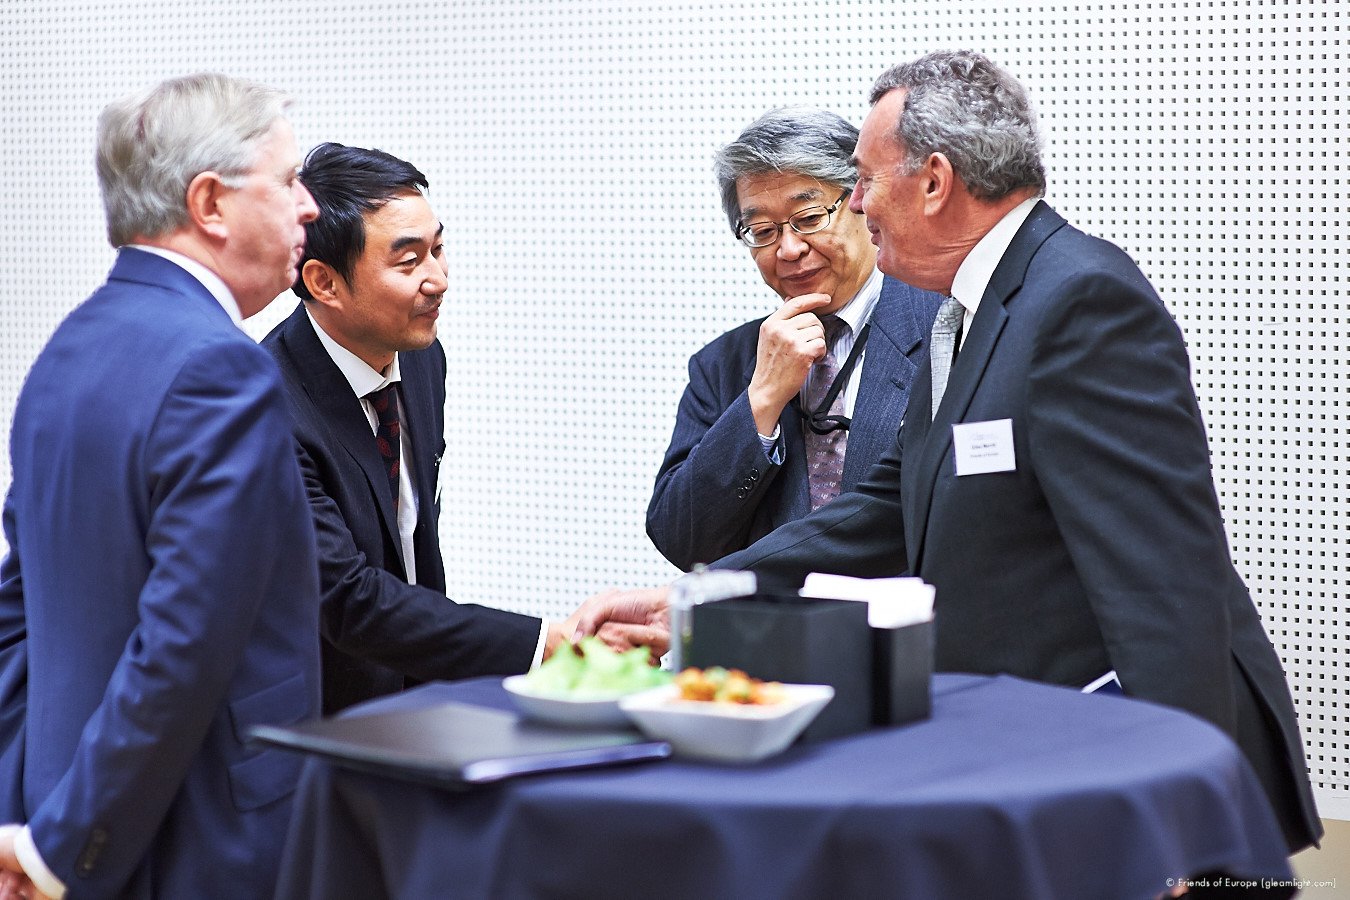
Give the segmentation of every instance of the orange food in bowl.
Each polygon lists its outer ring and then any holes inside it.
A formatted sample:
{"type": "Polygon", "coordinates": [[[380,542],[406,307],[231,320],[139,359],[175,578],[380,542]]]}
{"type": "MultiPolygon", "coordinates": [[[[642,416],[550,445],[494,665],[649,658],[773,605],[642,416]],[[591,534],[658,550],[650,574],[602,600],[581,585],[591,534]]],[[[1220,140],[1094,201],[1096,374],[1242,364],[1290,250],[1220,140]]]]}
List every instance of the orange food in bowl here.
{"type": "Polygon", "coordinates": [[[777,682],[765,682],[749,676],[743,671],[716,666],[701,670],[693,667],[687,668],[675,677],[675,684],[680,688],[680,699],[698,701],[735,703],[745,705],[766,705],[780,702],[783,698],[782,685],[777,682]]]}

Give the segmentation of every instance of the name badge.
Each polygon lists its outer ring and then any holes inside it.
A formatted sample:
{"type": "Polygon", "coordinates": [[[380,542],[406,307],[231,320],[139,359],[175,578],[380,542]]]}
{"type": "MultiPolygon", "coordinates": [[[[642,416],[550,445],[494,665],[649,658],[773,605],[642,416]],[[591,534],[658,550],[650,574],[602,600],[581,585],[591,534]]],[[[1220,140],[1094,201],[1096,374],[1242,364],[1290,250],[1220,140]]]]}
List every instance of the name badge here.
{"type": "Polygon", "coordinates": [[[1011,418],[998,420],[953,424],[953,440],[955,455],[955,472],[957,476],[1010,471],[1016,471],[1011,418]]]}

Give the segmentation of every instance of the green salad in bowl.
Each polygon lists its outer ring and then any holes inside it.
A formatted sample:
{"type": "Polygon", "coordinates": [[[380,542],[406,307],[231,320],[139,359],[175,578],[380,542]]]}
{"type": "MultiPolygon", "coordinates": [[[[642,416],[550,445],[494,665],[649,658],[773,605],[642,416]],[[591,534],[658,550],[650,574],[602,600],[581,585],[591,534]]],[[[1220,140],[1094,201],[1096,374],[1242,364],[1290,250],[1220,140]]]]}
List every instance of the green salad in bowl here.
{"type": "Polygon", "coordinates": [[[670,684],[672,675],[652,665],[649,650],[644,647],[621,652],[614,651],[596,637],[585,637],[575,645],[567,644],[558,648],[548,660],[527,674],[507,677],[503,683],[519,709],[528,717],[556,724],[577,726],[626,725],[628,720],[618,706],[619,698],[641,691],[670,684]]]}

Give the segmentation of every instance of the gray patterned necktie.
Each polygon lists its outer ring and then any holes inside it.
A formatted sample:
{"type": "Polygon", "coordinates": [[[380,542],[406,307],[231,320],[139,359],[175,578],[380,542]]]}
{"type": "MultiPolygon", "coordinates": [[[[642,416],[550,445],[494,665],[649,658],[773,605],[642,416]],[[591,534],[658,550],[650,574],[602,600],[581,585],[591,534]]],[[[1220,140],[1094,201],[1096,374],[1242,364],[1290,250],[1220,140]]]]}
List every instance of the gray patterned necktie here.
{"type": "Polygon", "coordinates": [[[931,384],[931,413],[934,418],[946,388],[950,370],[956,351],[956,340],[959,333],[964,315],[964,308],[955,297],[947,297],[941,305],[934,321],[930,343],[930,352],[932,379],[931,384]]]}
{"type": "MultiPolygon", "coordinates": [[[[840,493],[848,430],[842,428],[821,436],[803,424],[811,508],[815,510],[836,498],[840,493]]],[[[821,318],[829,351],[826,356],[814,365],[803,396],[805,409],[814,410],[821,404],[840,370],[841,362],[836,353],[838,339],[849,330],[848,324],[836,316],[826,315],[821,318]]],[[[839,391],[830,408],[829,415],[843,415],[845,406],[844,391],[839,391]]]]}

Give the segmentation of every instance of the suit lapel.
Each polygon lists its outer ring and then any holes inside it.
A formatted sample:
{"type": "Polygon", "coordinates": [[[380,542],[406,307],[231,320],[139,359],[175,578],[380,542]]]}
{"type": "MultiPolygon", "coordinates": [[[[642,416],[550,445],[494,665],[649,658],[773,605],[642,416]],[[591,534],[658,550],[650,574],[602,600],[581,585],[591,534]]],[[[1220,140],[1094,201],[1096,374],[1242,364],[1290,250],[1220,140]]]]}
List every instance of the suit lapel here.
{"type": "Polygon", "coordinates": [[[390,495],[387,475],[368,420],[349,383],[320,342],[301,303],[284,324],[283,336],[288,350],[294,359],[301,384],[340,444],[362,471],[375,498],[384,527],[402,556],[393,499],[390,495]]]}
{"type": "Polygon", "coordinates": [[[413,448],[411,464],[419,503],[419,526],[421,517],[420,512],[434,504],[435,478],[433,470],[435,450],[432,401],[426,384],[427,374],[420,365],[413,363],[414,354],[400,354],[401,388],[399,392],[408,433],[413,448]]]}
{"type": "Polygon", "coordinates": [[[435,527],[437,478],[442,419],[435,407],[437,393],[431,380],[443,376],[433,368],[433,357],[427,352],[400,353],[401,388],[400,393],[410,446],[410,459],[403,462],[410,466],[418,504],[418,515],[414,540],[418,583],[440,588],[444,583],[444,573],[440,563],[438,531],[435,527]]]}
{"type": "Polygon", "coordinates": [[[780,473],[779,484],[785,477],[792,490],[785,495],[785,521],[803,516],[810,512],[810,498],[807,474],[805,438],[803,432],[805,418],[801,410],[800,396],[794,396],[780,416],[780,427],[785,443],[785,456],[784,471],[780,473]]]}
{"type": "Polygon", "coordinates": [[[936,416],[931,413],[931,366],[927,357],[921,367],[904,432],[905,451],[902,472],[906,540],[911,571],[919,573],[928,521],[941,476],[954,477],[952,424],[962,422],[985,373],[1009,317],[1006,306],[1021,288],[1029,262],[1046,239],[1066,222],[1043,202],[1037,205],[1012,240],[992,276],[961,347],[936,416]]]}
{"type": "Polygon", "coordinates": [[[866,461],[880,458],[896,440],[895,424],[904,416],[908,388],[914,384],[917,368],[911,356],[919,349],[927,330],[919,321],[919,303],[903,303],[904,292],[916,290],[888,277],[883,280],[880,298],[870,320],[871,330],[864,353],[858,393],[854,407],[855,412],[862,411],[850,428],[841,489],[850,491],[859,483],[869,467],[866,461]]]}

